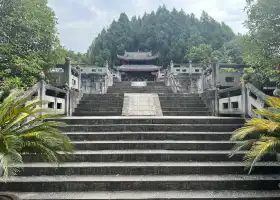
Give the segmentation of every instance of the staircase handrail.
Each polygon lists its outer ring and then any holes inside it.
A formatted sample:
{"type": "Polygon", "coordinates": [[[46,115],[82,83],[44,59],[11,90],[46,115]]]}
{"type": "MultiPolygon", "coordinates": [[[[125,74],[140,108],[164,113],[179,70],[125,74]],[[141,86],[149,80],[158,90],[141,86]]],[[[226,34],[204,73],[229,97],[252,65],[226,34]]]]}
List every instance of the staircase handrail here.
{"type": "Polygon", "coordinates": [[[26,90],[22,96],[22,98],[30,98],[30,101],[34,100],[34,98],[37,98],[38,100],[45,101],[52,103],[52,107],[48,108],[50,107],[47,105],[41,105],[42,108],[47,108],[52,110],[56,113],[58,114],[71,115],[71,114],[80,100],[83,93],[80,91],[75,90],[67,88],[63,89],[55,87],[45,83],[44,81],[40,81],[33,86],[26,90]],[[46,93],[47,90],[55,91],[54,92],[55,95],[51,95],[46,93]],[[63,96],[57,96],[58,93],[63,94],[63,96]],[[37,95],[33,94],[37,93],[37,95]]]}
{"type": "Polygon", "coordinates": [[[252,84],[251,83],[247,83],[246,86],[247,89],[255,95],[261,99],[259,100],[265,101],[265,99],[269,96],[267,95],[260,90],[252,84]]]}
{"type": "Polygon", "coordinates": [[[218,90],[217,107],[216,112],[220,115],[225,114],[230,115],[234,114],[237,115],[241,115],[244,117],[259,117],[261,116],[257,116],[254,112],[254,109],[258,109],[265,108],[266,105],[265,102],[268,95],[267,95],[251,83],[247,82],[242,82],[242,83],[232,87],[220,90],[218,90]]]}
{"type": "Polygon", "coordinates": [[[242,85],[240,83],[239,85],[227,88],[219,90],[218,91],[219,94],[226,93],[233,91],[240,90],[242,89],[242,85]]]}

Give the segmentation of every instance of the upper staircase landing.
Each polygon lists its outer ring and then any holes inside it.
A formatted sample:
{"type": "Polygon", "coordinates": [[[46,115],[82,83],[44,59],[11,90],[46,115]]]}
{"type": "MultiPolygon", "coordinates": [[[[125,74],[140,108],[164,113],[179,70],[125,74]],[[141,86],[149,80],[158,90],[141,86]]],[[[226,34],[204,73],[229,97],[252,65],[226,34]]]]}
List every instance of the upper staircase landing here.
{"type": "Polygon", "coordinates": [[[137,115],[150,116],[207,116],[212,115],[198,94],[174,94],[169,87],[165,86],[163,82],[147,82],[145,87],[137,87],[131,86],[131,82],[123,82],[119,83],[114,83],[114,85],[108,88],[108,94],[85,94],[78,105],[73,114],[75,116],[122,116],[120,115],[129,116],[137,115]]]}
{"type": "MultiPolygon", "coordinates": [[[[114,83],[114,85],[109,87],[108,88],[107,93],[116,93],[120,94],[129,93],[169,93],[169,94],[173,93],[170,87],[165,86],[164,82],[147,82],[147,85],[142,87],[141,86],[137,87],[138,86],[132,86],[133,82],[120,82],[121,83],[114,83]]],[[[134,83],[138,83],[136,82],[134,82],[134,83]]]]}

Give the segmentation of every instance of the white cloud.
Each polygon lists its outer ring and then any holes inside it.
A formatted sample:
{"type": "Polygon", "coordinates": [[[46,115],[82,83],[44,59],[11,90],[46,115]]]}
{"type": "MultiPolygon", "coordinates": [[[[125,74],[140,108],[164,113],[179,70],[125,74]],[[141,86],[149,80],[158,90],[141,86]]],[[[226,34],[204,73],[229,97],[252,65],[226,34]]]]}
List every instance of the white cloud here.
{"type": "Polygon", "coordinates": [[[236,0],[232,1],[220,0],[112,0],[108,1],[100,0],[49,0],[49,5],[54,9],[59,21],[58,27],[62,44],[63,44],[68,48],[76,51],[85,52],[92,41],[102,29],[108,27],[112,20],[117,19],[121,12],[125,12],[129,17],[143,15],[144,12],[150,12],[157,9],[161,5],[165,4],[168,9],[175,8],[179,10],[182,9],[187,13],[193,13],[198,17],[200,16],[202,11],[205,10],[210,15],[218,21],[223,21],[231,27],[235,33],[240,32],[244,33],[246,30],[243,25],[243,21],[247,18],[243,10],[245,4],[245,0],[236,0]]]}

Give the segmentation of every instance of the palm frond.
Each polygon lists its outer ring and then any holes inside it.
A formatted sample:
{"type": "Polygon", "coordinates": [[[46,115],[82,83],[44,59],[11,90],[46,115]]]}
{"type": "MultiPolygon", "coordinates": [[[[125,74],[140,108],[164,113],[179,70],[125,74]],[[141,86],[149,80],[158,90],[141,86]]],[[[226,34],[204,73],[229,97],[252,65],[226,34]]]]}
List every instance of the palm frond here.
{"type": "Polygon", "coordinates": [[[235,144],[233,148],[232,147],[232,151],[229,155],[229,157],[232,157],[239,152],[243,150],[248,150],[253,144],[256,140],[246,140],[235,144]]]}
{"type": "Polygon", "coordinates": [[[23,162],[23,161],[22,157],[20,153],[14,150],[11,150],[5,153],[0,153],[0,159],[1,165],[3,169],[4,174],[2,175],[4,176],[0,178],[4,181],[7,181],[10,176],[13,176],[17,174],[22,168],[18,164],[22,164],[23,162]],[[15,165],[18,165],[17,167],[13,166],[15,165]]]}
{"type": "Polygon", "coordinates": [[[269,96],[266,100],[266,101],[268,104],[270,106],[274,108],[280,109],[280,98],[271,96],[269,96]]]}
{"type": "Polygon", "coordinates": [[[273,109],[269,108],[267,109],[263,108],[265,109],[254,110],[254,113],[260,115],[264,117],[268,117],[271,121],[272,120],[279,122],[280,120],[280,110],[276,109],[278,110],[271,108],[273,109]]]}
{"type": "Polygon", "coordinates": [[[250,174],[253,168],[256,163],[257,162],[263,158],[266,154],[270,153],[274,153],[276,152],[276,148],[279,148],[280,146],[280,138],[273,137],[269,137],[263,136],[258,141],[254,142],[251,148],[247,154],[245,154],[244,159],[244,161],[250,163],[250,168],[249,172],[250,174]]]}
{"type": "Polygon", "coordinates": [[[244,140],[248,135],[252,135],[255,134],[260,135],[257,133],[268,133],[273,132],[278,129],[279,129],[280,125],[280,123],[269,120],[263,119],[254,118],[252,119],[247,121],[247,122],[244,127],[242,127],[238,129],[235,131],[234,132],[231,138],[231,140],[235,141],[236,140],[244,140]]]}
{"type": "Polygon", "coordinates": [[[41,157],[44,161],[57,164],[64,157],[73,152],[73,146],[69,138],[58,129],[66,124],[54,120],[61,116],[53,114],[47,110],[39,107],[46,102],[44,102],[37,100],[30,101],[30,97],[23,96],[23,92],[19,91],[11,94],[0,104],[0,160],[4,170],[4,178],[6,178],[17,173],[19,168],[14,166],[20,166],[22,162],[22,154],[35,154],[41,157]],[[45,121],[51,117],[52,121],[45,121]]]}

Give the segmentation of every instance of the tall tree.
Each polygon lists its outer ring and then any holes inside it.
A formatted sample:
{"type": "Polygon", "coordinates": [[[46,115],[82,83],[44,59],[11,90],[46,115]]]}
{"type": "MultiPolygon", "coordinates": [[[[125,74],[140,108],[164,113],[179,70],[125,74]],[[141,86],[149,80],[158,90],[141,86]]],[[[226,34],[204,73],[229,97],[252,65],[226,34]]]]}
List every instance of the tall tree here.
{"type": "Polygon", "coordinates": [[[0,0],[0,56],[0,75],[2,78],[1,87],[30,86],[34,84],[40,77],[40,75],[43,70],[47,70],[55,64],[59,56],[56,50],[59,46],[59,41],[57,36],[55,15],[52,9],[48,7],[47,0],[0,0]],[[17,85],[14,84],[16,81],[17,85]]]}
{"type": "Polygon", "coordinates": [[[185,56],[185,60],[191,60],[193,62],[198,63],[202,63],[206,65],[207,64],[211,62],[212,58],[212,54],[213,50],[210,45],[204,44],[202,44],[197,47],[195,47],[195,46],[190,49],[189,53],[185,56]]]}
{"type": "Polygon", "coordinates": [[[123,12],[117,21],[113,21],[107,30],[104,29],[95,39],[89,49],[87,55],[90,63],[103,66],[105,61],[108,60],[110,64],[114,65],[117,59],[116,54],[123,54],[125,50],[130,51],[151,51],[155,53],[160,53],[160,64],[167,66],[171,60],[179,63],[184,61],[184,57],[190,50],[193,46],[197,46],[201,44],[206,44],[215,50],[220,49],[224,43],[229,41],[234,38],[235,35],[229,27],[223,23],[220,23],[211,18],[205,11],[200,19],[196,18],[193,14],[187,14],[182,11],[174,9],[170,11],[164,6],[160,6],[156,12],[146,13],[141,18],[133,17],[130,21],[128,18],[123,12]]]}
{"type": "Polygon", "coordinates": [[[280,63],[280,40],[279,42],[280,34],[280,20],[279,16],[280,10],[280,5],[278,0],[247,0],[247,4],[246,11],[248,16],[248,20],[246,21],[246,25],[249,30],[248,34],[244,38],[244,57],[245,61],[251,64],[255,69],[255,80],[261,81],[262,84],[267,81],[271,78],[276,78],[279,82],[280,78],[280,73],[275,72],[275,66],[280,63]]]}

